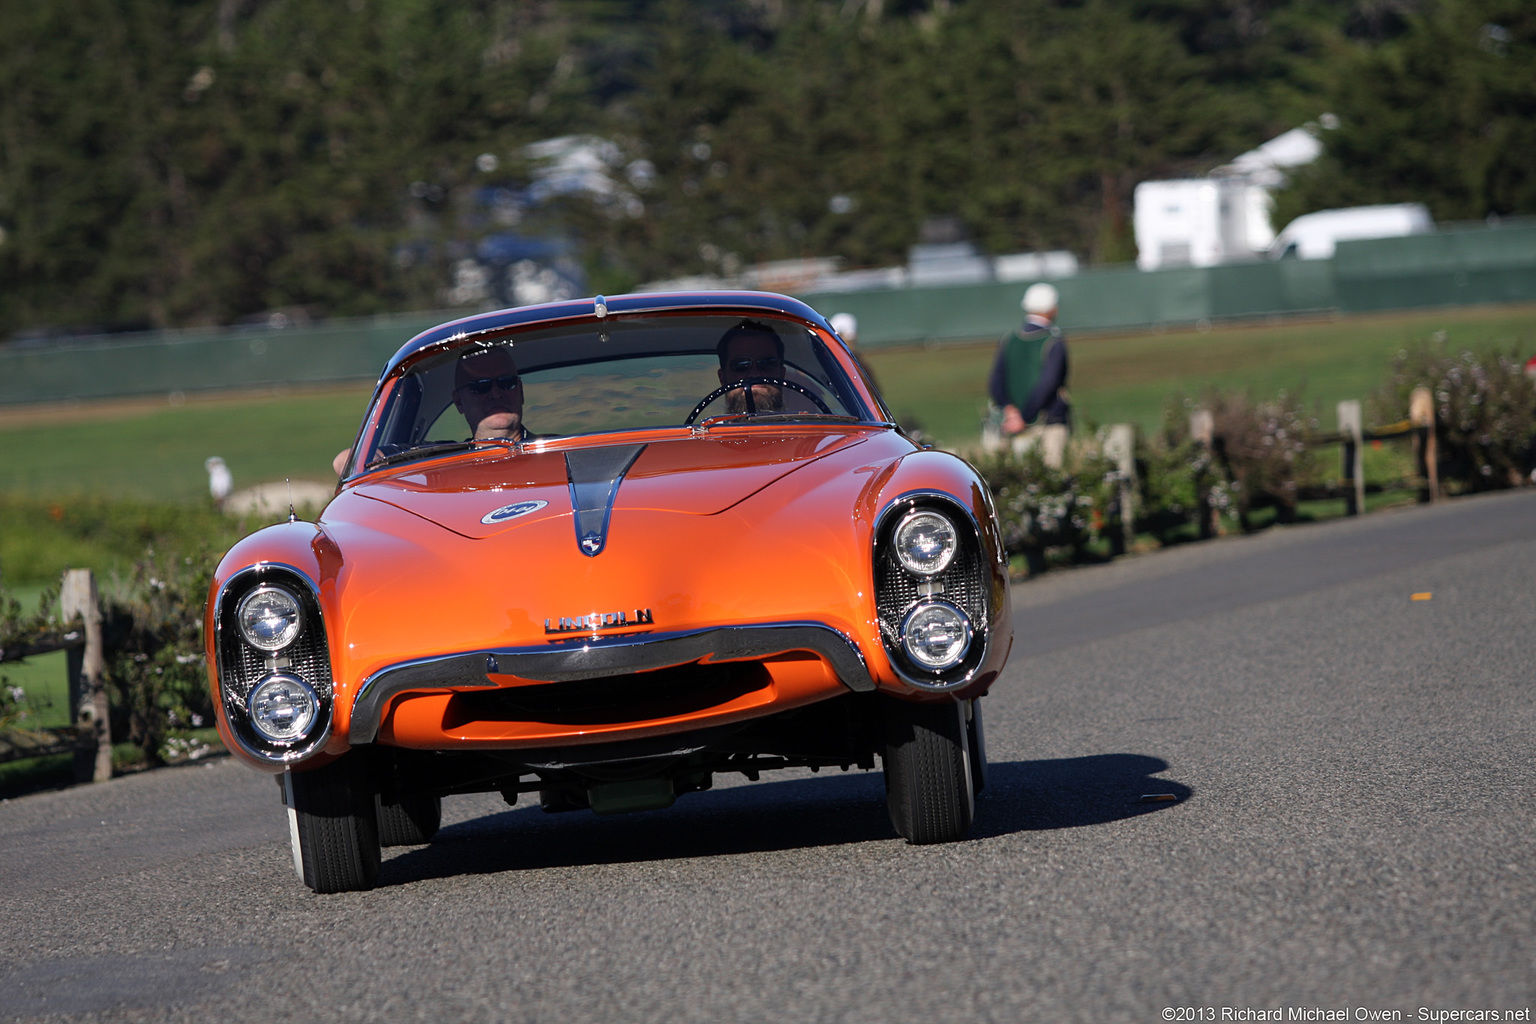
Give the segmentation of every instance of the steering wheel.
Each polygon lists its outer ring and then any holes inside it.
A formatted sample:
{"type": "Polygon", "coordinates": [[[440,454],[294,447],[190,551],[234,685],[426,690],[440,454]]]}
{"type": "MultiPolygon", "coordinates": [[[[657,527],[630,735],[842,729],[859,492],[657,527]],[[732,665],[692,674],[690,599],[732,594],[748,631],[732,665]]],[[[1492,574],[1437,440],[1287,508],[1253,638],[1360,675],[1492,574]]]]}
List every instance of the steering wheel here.
{"type": "Polygon", "coordinates": [[[832,415],[831,410],[823,400],[803,386],[783,379],[763,377],[750,377],[721,386],[710,393],[696,405],[685,421],[685,426],[692,426],[704,410],[712,403],[733,390],[746,389],[747,410],[746,415],[758,415],[751,388],[757,385],[766,384],[793,391],[803,396],[813,403],[823,414],[832,415]]]}

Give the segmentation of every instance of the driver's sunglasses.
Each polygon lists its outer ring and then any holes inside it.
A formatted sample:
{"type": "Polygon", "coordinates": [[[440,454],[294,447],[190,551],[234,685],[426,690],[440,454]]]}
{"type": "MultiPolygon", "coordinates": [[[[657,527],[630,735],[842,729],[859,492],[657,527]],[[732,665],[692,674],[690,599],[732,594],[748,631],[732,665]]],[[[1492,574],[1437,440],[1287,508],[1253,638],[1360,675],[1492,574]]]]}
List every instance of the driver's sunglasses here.
{"type": "Polygon", "coordinates": [[[483,378],[467,382],[460,386],[460,390],[466,390],[476,395],[486,395],[495,387],[499,387],[502,391],[509,392],[521,386],[521,375],[510,375],[490,378],[483,378]]]}
{"type": "Polygon", "coordinates": [[[770,356],[754,360],[746,358],[731,360],[728,364],[729,369],[736,372],[750,372],[754,367],[763,371],[771,371],[780,369],[783,365],[783,358],[776,356],[770,356]]]}

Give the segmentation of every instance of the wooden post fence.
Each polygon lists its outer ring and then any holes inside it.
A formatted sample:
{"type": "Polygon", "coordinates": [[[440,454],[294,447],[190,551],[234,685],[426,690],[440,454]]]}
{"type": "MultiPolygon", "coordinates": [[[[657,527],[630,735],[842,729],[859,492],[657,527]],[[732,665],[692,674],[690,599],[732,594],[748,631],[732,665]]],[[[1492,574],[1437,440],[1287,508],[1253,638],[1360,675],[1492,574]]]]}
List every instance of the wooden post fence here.
{"type": "MultiPolygon", "coordinates": [[[[1433,395],[1428,387],[1418,387],[1411,393],[1409,419],[1400,422],[1368,429],[1364,426],[1361,403],[1357,400],[1342,400],[1336,406],[1338,427],[1336,433],[1311,435],[1305,443],[1315,446],[1341,445],[1340,482],[1321,487],[1299,488],[1299,499],[1344,498],[1347,515],[1354,516],[1364,513],[1366,488],[1363,465],[1364,442],[1411,437],[1415,456],[1415,475],[1420,482],[1419,499],[1422,503],[1439,498],[1437,432],[1433,395]]],[[[1190,412],[1190,438],[1211,451],[1216,443],[1213,415],[1210,410],[1198,407],[1190,412]]],[[[1201,511],[1201,534],[1206,537],[1220,534],[1220,519],[1207,501],[1201,511]]]]}
{"type": "Polygon", "coordinates": [[[1434,398],[1430,388],[1421,386],[1414,389],[1410,395],[1409,420],[1415,429],[1414,442],[1415,455],[1422,477],[1427,482],[1420,496],[1423,501],[1435,501],[1440,495],[1434,398]]]}
{"type": "Polygon", "coordinates": [[[1361,404],[1358,400],[1343,400],[1337,404],[1338,431],[1342,439],[1342,477],[1345,484],[1346,514],[1352,516],[1362,514],[1365,509],[1365,488],[1363,468],[1363,426],[1361,404]]]}
{"type": "Polygon", "coordinates": [[[1135,427],[1131,424],[1117,424],[1109,427],[1103,446],[1104,455],[1115,461],[1117,467],[1122,533],[1115,546],[1122,552],[1129,551],[1135,544],[1135,496],[1137,492],[1137,480],[1135,460],[1135,427]]]}
{"type": "Polygon", "coordinates": [[[94,573],[87,568],[66,571],[60,597],[62,615],[66,622],[80,618],[85,638],[84,646],[70,648],[68,654],[71,723],[76,728],[80,743],[75,752],[75,774],[78,781],[104,781],[112,776],[112,747],[108,699],[103,684],[104,661],[101,632],[102,619],[94,573]]]}
{"type": "Polygon", "coordinates": [[[60,602],[66,626],[78,618],[81,628],[42,638],[37,642],[0,650],[0,663],[63,650],[67,655],[70,727],[50,729],[16,729],[0,734],[0,763],[64,753],[74,753],[74,778],[79,782],[108,780],[112,773],[112,748],[108,699],[103,686],[104,662],[101,625],[102,619],[94,574],[88,569],[67,571],[62,584],[60,602]]]}

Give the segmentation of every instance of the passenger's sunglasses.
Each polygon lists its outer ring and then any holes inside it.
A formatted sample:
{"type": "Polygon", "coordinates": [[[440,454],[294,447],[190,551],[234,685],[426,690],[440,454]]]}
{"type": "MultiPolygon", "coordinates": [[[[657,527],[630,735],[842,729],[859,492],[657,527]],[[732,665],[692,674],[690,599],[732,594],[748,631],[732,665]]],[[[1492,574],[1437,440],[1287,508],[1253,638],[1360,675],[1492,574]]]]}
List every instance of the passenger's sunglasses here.
{"type": "Polygon", "coordinates": [[[476,395],[486,395],[495,387],[499,387],[503,391],[509,392],[521,386],[520,374],[490,378],[483,378],[467,382],[457,390],[466,390],[476,395]]]}
{"type": "Polygon", "coordinates": [[[755,367],[760,370],[765,371],[779,370],[783,365],[783,359],[777,356],[770,356],[755,360],[744,358],[730,361],[727,365],[730,370],[737,372],[749,372],[755,367]]]}

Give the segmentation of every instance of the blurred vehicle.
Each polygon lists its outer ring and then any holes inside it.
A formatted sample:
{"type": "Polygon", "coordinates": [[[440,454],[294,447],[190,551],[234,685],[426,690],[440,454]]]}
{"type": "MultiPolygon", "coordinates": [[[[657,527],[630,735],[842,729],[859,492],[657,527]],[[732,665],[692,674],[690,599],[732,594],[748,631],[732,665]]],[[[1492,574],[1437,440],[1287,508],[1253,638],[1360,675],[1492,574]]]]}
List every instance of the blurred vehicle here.
{"type": "Polygon", "coordinates": [[[679,795],[710,788],[715,773],[883,766],[892,825],[912,843],[951,842],[968,833],[987,766],[980,702],[1007,660],[1012,634],[1005,558],[987,486],[962,459],[915,444],[897,428],[850,351],[812,308],[783,296],[738,292],[601,297],[486,313],[439,326],[409,341],[386,364],[334,498],[314,523],[290,519],[241,540],[219,564],[208,597],[206,653],[221,737],[238,758],[280,780],[297,872],[315,892],[366,889],[377,883],[382,845],[428,842],[440,824],[442,796],[467,792],[538,793],[543,810],[611,813],[668,807],[679,795]],[[514,395],[521,422],[505,437],[464,438],[470,396],[514,395]],[[513,369],[484,379],[465,371],[489,358],[513,369]]]}
{"type": "Polygon", "coordinates": [[[1268,252],[1269,259],[1331,259],[1338,241],[1395,237],[1433,232],[1434,224],[1427,207],[1420,203],[1401,203],[1318,211],[1296,217],[1276,237],[1268,252]]]}

